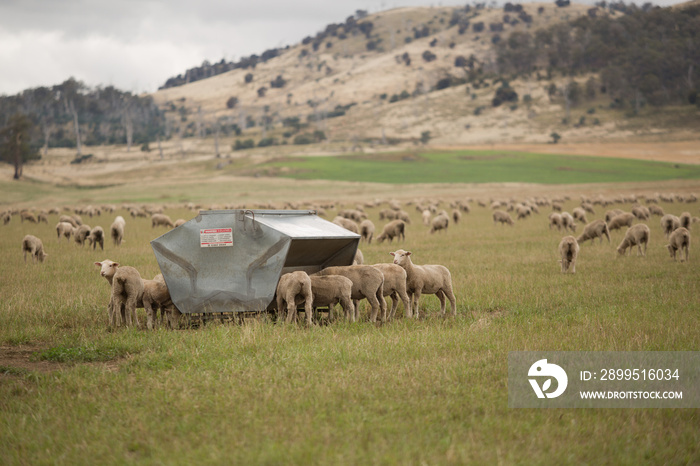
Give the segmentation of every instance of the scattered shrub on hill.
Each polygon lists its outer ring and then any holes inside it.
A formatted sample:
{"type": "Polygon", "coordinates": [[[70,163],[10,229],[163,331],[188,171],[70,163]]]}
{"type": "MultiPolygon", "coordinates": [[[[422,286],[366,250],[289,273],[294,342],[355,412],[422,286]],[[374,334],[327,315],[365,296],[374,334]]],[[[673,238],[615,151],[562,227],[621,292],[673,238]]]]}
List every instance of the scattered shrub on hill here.
{"type": "Polygon", "coordinates": [[[247,83],[249,83],[253,81],[253,77],[254,77],[252,73],[247,73],[244,78],[244,82],[247,83]]]}
{"type": "Polygon", "coordinates": [[[242,141],[240,140],[236,140],[232,148],[235,151],[253,148],[255,147],[255,143],[253,139],[247,139],[242,141]]]}
{"type": "Polygon", "coordinates": [[[518,101],[518,94],[510,87],[508,83],[504,82],[496,91],[494,98],[492,100],[492,105],[495,107],[499,106],[503,103],[508,102],[514,103],[518,101]]]}
{"type": "Polygon", "coordinates": [[[258,143],[258,147],[266,147],[275,145],[279,145],[276,139],[272,137],[265,137],[267,138],[262,138],[258,143]]]}
{"type": "Polygon", "coordinates": [[[433,61],[437,58],[435,54],[428,50],[427,50],[423,52],[422,57],[425,60],[423,61],[429,62],[433,61]]]}
{"type": "Polygon", "coordinates": [[[420,142],[425,145],[426,144],[430,141],[431,137],[431,132],[429,131],[423,131],[421,134],[420,138],[420,142]]]}
{"type": "Polygon", "coordinates": [[[274,80],[270,81],[270,87],[273,88],[282,88],[286,85],[287,81],[281,76],[283,75],[278,75],[274,80]]]}
{"type": "Polygon", "coordinates": [[[239,101],[237,97],[233,96],[227,100],[226,105],[227,108],[232,109],[237,105],[239,101]]]}
{"type": "Polygon", "coordinates": [[[472,26],[473,32],[478,33],[479,33],[485,30],[485,26],[484,22],[477,22],[479,23],[474,23],[472,26]]]}
{"type": "Polygon", "coordinates": [[[258,88],[257,91],[258,97],[263,98],[261,97],[265,97],[267,89],[267,88],[263,86],[263,87],[258,88]]]}

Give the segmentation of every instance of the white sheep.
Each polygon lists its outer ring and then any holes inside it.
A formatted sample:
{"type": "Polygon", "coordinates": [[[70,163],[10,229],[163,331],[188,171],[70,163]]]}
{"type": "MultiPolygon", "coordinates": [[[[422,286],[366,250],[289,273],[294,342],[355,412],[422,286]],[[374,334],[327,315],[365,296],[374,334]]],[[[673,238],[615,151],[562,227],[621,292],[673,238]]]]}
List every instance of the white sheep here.
{"type": "MultiPolygon", "coordinates": [[[[156,313],[160,308],[162,322],[164,313],[168,315],[168,322],[171,328],[178,328],[180,312],[174,305],[171,299],[166,283],[162,274],[158,274],[153,280],[143,280],[143,289],[142,306],[146,312],[147,322],[147,327],[149,330],[155,327],[156,313]]],[[[137,303],[137,307],[140,307],[137,303]]]]}
{"type": "Polygon", "coordinates": [[[571,268],[571,273],[575,273],[576,260],[580,249],[578,242],[574,236],[565,236],[559,244],[558,249],[560,255],[561,271],[562,273],[566,273],[571,268]]]}
{"type": "Polygon", "coordinates": [[[689,250],[691,239],[690,232],[685,227],[679,227],[670,234],[667,248],[672,258],[676,261],[676,251],[680,250],[681,262],[683,262],[683,251],[685,251],[685,261],[688,261],[689,257],[689,250]]]}
{"type": "Polygon", "coordinates": [[[650,230],[648,226],[640,223],[629,228],[620,244],[617,248],[617,252],[621,255],[625,255],[628,248],[631,250],[632,246],[638,246],[638,255],[645,256],[650,236],[650,230]],[[644,245],[644,249],[642,252],[642,243],[644,245]]]}
{"type": "Polygon", "coordinates": [[[575,207],[572,211],[572,215],[574,219],[585,224],[588,223],[586,212],[582,207],[575,207]]]}
{"type": "Polygon", "coordinates": [[[340,216],[336,216],[331,222],[354,233],[359,234],[359,229],[356,223],[349,219],[340,216]]]}
{"type": "Polygon", "coordinates": [[[277,309],[280,321],[284,320],[286,310],[286,324],[296,320],[297,316],[297,305],[304,301],[304,306],[306,321],[308,326],[313,325],[312,317],[313,311],[313,298],[311,282],[308,274],[303,271],[294,271],[281,276],[276,289],[276,297],[277,309]]]}
{"type": "Polygon", "coordinates": [[[455,225],[458,224],[462,217],[462,215],[460,211],[456,209],[455,208],[452,212],[452,218],[455,225]]]}
{"type": "Polygon", "coordinates": [[[48,255],[44,250],[42,241],[37,237],[33,235],[25,235],[22,241],[22,248],[25,264],[27,260],[27,253],[29,253],[32,259],[32,262],[44,262],[44,261],[48,255]]]}
{"type": "Polygon", "coordinates": [[[663,209],[657,205],[650,205],[648,208],[650,212],[651,215],[655,215],[663,217],[665,213],[663,209]]]}
{"type": "Polygon", "coordinates": [[[73,233],[75,242],[82,247],[91,231],[91,227],[85,224],[81,224],[73,233]]]}
{"type": "Polygon", "coordinates": [[[562,219],[561,214],[560,214],[556,212],[552,212],[549,216],[549,228],[551,231],[552,227],[556,227],[558,231],[560,231],[562,227],[562,219]]]}
{"type": "Polygon", "coordinates": [[[449,218],[445,213],[441,213],[431,220],[431,224],[430,233],[432,234],[441,230],[446,231],[449,225],[449,218]]]}
{"type": "Polygon", "coordinates": [[[361,236],[361,240],[367,241],[370,245],[375,231],[375,226],[373,222],[368,219],[364,219],[360,224],[359,231],[361,236]]]}
{"type": "Polygon", "coordinates": [[[650,209],[644,206],[640,205],[636,205],[631,209],[631,213],[639,220],[647,220],[650,218],[651,214],[650,209]]]}
{"type": "Polygon", "coordinates": [[[452,287],[451,275],[448,269],[441,265],[425,265],[419,266],[412,263],[411,256],[411,252],[400,249],[390,253],[394,258],[393,263],[400,266],[406,270],[407,276],[407,292],[411,299],[413,314],[417,319],[419,316],[419,300],[422,294],[435,294],[440,301],[441,307],[441,314],[444,315],[446,308],[446,297],[450,300],[452,315],[456,316],[456,299],[452,287]]]}
{"type": "Polygon", "coordinates": [[[500,210],[495,210],[492,215],[494,223],[495,224],[499,223],[499,222],[503,224],[508,224],[512,226],[514,225],[513,219],[511,217],[507,212],[500,210]]]}
{"type": "Polygon", "coordinates": [[[381,234],[377,238],[377,243],[382,243],[383,241],[388,239],[391,244],[394,238],[397,238],[397,241],[401,240],[405,241],[405,223],[401,220],[394,220],[384,225],[384,226],[381,234]]]}
{"type": "Polygon", "coordinates": [[[101,246],[101,250],[104,250],[104,231],[102,227],[96,225],[90,232],[86,239],[92,244],[94,251],[96,248],[97,243],[101,246]]]}
{"type": "Polygon", "coordinates": [[[625,212],[619,209],[614,209],[607,211],[605,215],[605,222],[608,223],[616,216],[619,215],[624,214],[625,212]]]}
{"type": "Polygon", "coordinates": [[[361,250],[358,248],[356,251],[353,262],[353,265],[363,265],[364,263],[364,256],[361,250]]]}
{"type": "Polygon", "coordinates": [[[59,222],[56,226],[57,235],[59,242],[62,236],[66,238],[69,243],[70,237],[74,232],[75,228],[69,223],[65,222],[59,222]]]}
{"type": "Polygon", "coordinates": [[[688,212],[683,212],[678,218],[680,222],[680,226],[689,230],[690,230],[692,222],[692,215],[688,212]]]}
{"type": "Polygon", "coordinates": [[[674,215],[670,214],[665,214],[660,220],[664,235],[668,238],[671,233],[681,226],[679,218],[674,215]]]}
{"type": "Polygon", "coordinates": [[[580,236],[576,238],[578,243],[580,244],[587,240],[591,240],[592,243],[595,238],[600,238],[600,242],[602,245],[603,236],[607,237],[609,244],[610,242],[610,235],[608,227],[606,223],[602,220],[598,219],[591,222],[584,227],[584,230],[580,236]]]}
{"type": "Polygon", "coordinates": [[[186,220],[179,218],[174,223],[174,227],[176,228],[186,223],[186,220]]]}
{"type": "Polygon", "coordinates": [[[152,228],[159,226],[165,226],[170,228],[174,228],[174,224],[168,215],[158,213],[151,215],[152,228]]]}
{"type": "Polygon", "coordinates": [[[112,224],[110,228],[110,234],[115,246],[120,246],[123,240],[125,226],[125,219],[121,216],[117,216],[112,224]]]}
{"type": "Polygon", "coordinates": [[[562,223],[562,225],[566,231],[570,229],[572,232],[576,232],[577,225],[574,221],[574,218],[566,211],[561,213],[562,223]]]}
{"type": "Polygon", "coordinates": [[[608,227],[609,231],[620,229],[625,226],[627,227],[631,227],[633,223],[636,218],[633,214],[627,212],[614,216],[608,223],[608,227]]]}
{"type": "Polygon", "coordinates": [[[426,210],[422,210],[422,214],[421,212],[423,224],[426,226],[429,226],[432,215],[431,211],[428,209],[424,209],[426,210]]]}
{"type": "Polygon", "coordinates": [[[313,303],[314,309],[328,306],[329,312],[329,320],[334,321],[333,310],[336,304],[340,303],[344,313],[346,320],[351,321],[354,317],[355,308],[352,299],[352,291],[353,283],[349,278],[338,275],[319,276],[314,274],[310,276],[312,293],[313,293],[313,303]]]}
{"type": "Polygon", "coordinates": [[[411,302],[407,293],[407,274],[405,270],[398,265],[391,263],[379,263],[372,266],[381,271],[384,277],[383,293],[384,297],[389,296],[392,300],[392,307],[388,314],[388,320],[393,320],[398,307],[399,299],[403,302],[405,310],[405,316],[411,319],[412,313],[411,302]]]}
{"type": "Polygon", "coordinates": [[[377,269],[371,266],[365,265],[353,265],[349,266],[334,266],[326,268],[316,273],[317,276],[340,275],[352,280],[352,298],[354,306],[354,314],[352,319],[353,323],[359,319],[359,300],[366,298],[370,305],[372,310],[370,317],[370,322],[376,322],[379,311],[382,310],[382,321],[386,321],[386,316],[387,312],[386,303],[383,298],[383,288],[384,278],[382,273],[377,269]]]}

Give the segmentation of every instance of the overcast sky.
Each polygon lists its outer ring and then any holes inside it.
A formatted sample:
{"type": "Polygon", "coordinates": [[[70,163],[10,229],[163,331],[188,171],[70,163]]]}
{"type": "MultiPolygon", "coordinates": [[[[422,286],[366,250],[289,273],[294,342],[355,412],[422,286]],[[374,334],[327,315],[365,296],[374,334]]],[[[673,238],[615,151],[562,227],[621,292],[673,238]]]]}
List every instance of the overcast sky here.
{"type": "MultiPolygon", "coordinates": [[[[400,6],[465,5],[468,1],[389,0],[88,0],[0,0],[0,95],[12,95],[29,88],[59,84],[72,76],[91,87],[113,85],[122,90],[136,92],[153,92],[168,79],[208,60],[213,63],[224,59],[231,61],[272,48],[295,44],[308,35],[313,35],[330,23],[343,21],[359,8],[372,13],[400,6]]],[[[653,3],[662,5],[674,3],[678,0],[659,0],[653,3]]]]}

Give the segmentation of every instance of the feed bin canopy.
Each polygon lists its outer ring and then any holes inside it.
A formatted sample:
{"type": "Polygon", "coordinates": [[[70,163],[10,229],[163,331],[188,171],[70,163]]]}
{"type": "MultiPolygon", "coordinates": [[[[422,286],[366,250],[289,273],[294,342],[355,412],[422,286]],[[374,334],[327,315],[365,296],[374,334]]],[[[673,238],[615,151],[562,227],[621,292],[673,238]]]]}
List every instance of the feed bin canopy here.
{"type": "Polygon", "coordinates": [[[283,273],[300,270],[312,273],[330,266],[352,264],[359,242],[360,236],[317,216],[314,211],[256,210],[214,210],[200,212],[197,217],[150,242],[174,303],[182,313],[209,313],[259,311],[267,309],[274,297],[278,280],[283,273]]]}

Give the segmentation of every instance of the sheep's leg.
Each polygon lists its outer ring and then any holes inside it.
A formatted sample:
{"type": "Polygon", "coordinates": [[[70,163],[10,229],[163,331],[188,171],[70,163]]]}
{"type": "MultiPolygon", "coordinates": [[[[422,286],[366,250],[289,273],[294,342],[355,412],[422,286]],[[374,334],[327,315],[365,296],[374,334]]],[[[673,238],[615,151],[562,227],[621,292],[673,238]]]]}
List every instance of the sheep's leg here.
{"type": "Polygon", "coordinates": [[[305,302],[305,315],[307,324],[309,327],[313,326],[313,307],[312,298],[310,294],[306,297],[305,302]]]}
{"type": "Polygon", "coordinates": [[[343,309],[346,317],[346,321],[347,321],[351,320],[354,315],[355,309],[353,302],[351,299],[343,298],[340,301],[341,306],[343,309]]]}
{"type": "Polygon", "coordinates": [[[126,311],[128,318],[129,326],[134,325],[138,327],[139,323],[138,324],[138,319],[136,313],[136,304],[137,299],[136,296],[129,296],[126,301],[126,306],[125,304],[126,311]]]}
{"type": "Polygon", "coordinates": [[[396,291],[395,291],[390,295],[392,302],[392,306],[391,310],[389,314],[389,320],[393,320],[395,316],[396,311],[398,307],[399,301],[399,297],[396,291]]]}
{"type": "Polygon", "coordinates": [[[375,295],[369,295],[365,297],[369,303],[371,307],[370,322],[376,322],[379,313],[380,307],[380,303],[375,295]]]}
{"type": "Polygon", "coordinates": [[[109,301],[107,309],[108,315],[108,321],[110,326],[113,327],[115,326],[115,316],[113,299],[111,296],[109,301]]]}
{"type": "Polygon", "coordinates": [[[419,301],[421,294],[422,293],[418,290],[414,292],[413,297],[413,308],[415,312],[415,317],[418,318],[419,316],[419,301]]]}
{"type": "Polygon", "coordinates": [[[147,320],[147,327],[149,330],[153,330],[154,326],[154,314],[157,312],[153,310],[152,303],[148,300],[144,299],[143,301],[144,309],[146,314],[147,320]]]}
{"type": "Polygon", "coordinates": [[[169,306],[168,319],[171,328],[174,329],[178,329],[179,327],[179,320],[181,315],[182,315],[180,311],[173,305],[169,306]]]}
{"type": "MultiPolygon", "coordinates": [[[[405,317],[407,318],[412,318],[411,300],[406,292],[406,291],[399,290],[398,294],[400,298],[404,305],[405,311],[405,317]]],[[[393,315],[392,313],[392,317],[393,319],[393,315]]],[[[396,311],[391,311],[394,312],[396,311]]]]}
{"type": "Polygon", "coordinates": [[[571,261],[570,265],[571,269],[571,273],[574,273],[575,275],[575,266],[576,260],[575,258],[571,261]]]}
{"type": "Polygon", "coordinates": [[[353,301],[352,299],[354,312],[352,316],[352,322],[358,322],[360,317],[359,300],[355,299],[353,301]]]}
{"type": "Polygon", "coordinates": [[[445,315],[446,305],[446,299],[444,291],[440,290],[439,290],[435,293],[438,298],[440,302],[440,308],[442,317],[443,316],[445,315]]]}

